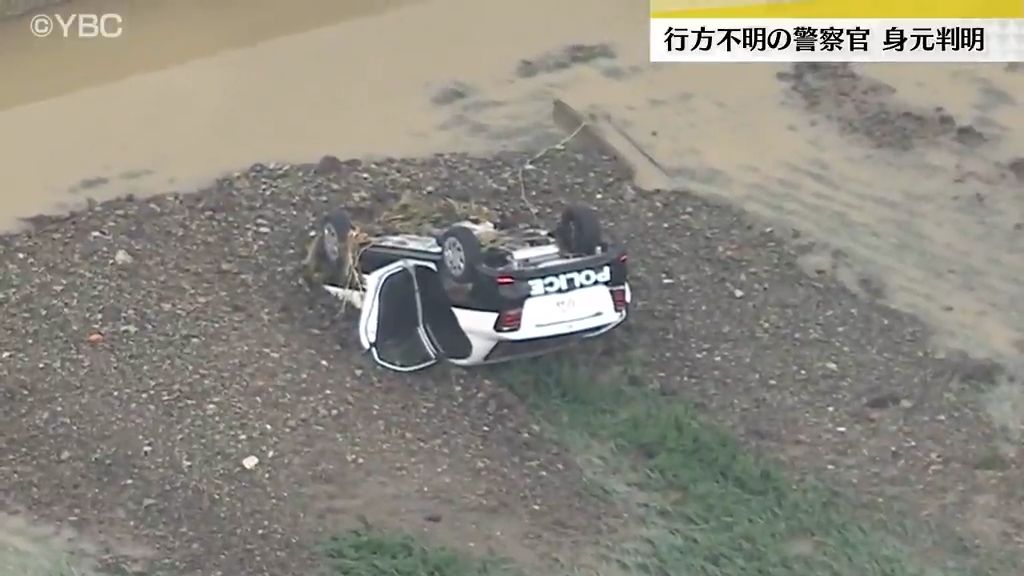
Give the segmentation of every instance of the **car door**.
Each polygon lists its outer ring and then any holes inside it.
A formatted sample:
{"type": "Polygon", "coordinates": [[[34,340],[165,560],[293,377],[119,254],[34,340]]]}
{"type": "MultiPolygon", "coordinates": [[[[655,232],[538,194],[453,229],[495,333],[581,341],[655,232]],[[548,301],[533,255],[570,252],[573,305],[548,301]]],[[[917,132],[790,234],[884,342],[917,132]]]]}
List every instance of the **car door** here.
{"type": "Polygon", "coordinates": [[[441,280],[435,264],[428,262],[417,262],[414,269],[415,278],[422,311],[422,322],[429,342],[440,358],[458,361],[467,359],[472,356],[474,349],[473,343],[463,328],[452,307],[452,302],[441,280]]]}
{"type": "Polygon", "coordinates": [[[365,350],[369,350],[377,363],[389,369],[404,372],[416,371],[435,364],[438,360],[438,353],[427,336],[424,326],[422,301],[415,272],[416,263],[408,260],[401,260],[384,266],[366,276],[366,294],[360,316],[359,327],[360,340],[365,350]]]}

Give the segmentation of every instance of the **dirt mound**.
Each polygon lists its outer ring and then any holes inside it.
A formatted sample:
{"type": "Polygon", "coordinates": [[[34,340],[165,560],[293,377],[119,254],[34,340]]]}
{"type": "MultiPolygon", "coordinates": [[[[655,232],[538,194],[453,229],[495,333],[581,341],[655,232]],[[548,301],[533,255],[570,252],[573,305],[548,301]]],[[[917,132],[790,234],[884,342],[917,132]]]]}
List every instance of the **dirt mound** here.
{"type": "Polygon", "coordinates": [[[544,53],[532,59],[521,60],[516,69],[516,75],[520,78],[531,78],[535,76],[554,73],[567,70],[575,66],[596,61],[617,59],[617,54],[611,45],[603,44],[575,44],[566,46],[561,49],[544,53]]]}
{"type": "MultiPolygon", "coordinates": [[[[4,303],[0,400],[0,481],[30,510],[56,522],[66,521],[84,534],[120,534],[149,547],[176,573],[298,574],[314,564],[310,543],[361,515],[408,529],[429,528],[457,543],[492,546],[533,566],[543,565],[551,555],[570,558],[586,547],[576,541],[600,531],[607,513],[582,494],[576,466],[558,448],[540,440],[518,401],[503,389],[464,372],[439,371],[408,378],[378,370],[361,356],[351,318],[331,302],[312,297],[300,283],[298,269],[308,234],[325,210],[363,197],[394,209],[392,200],[417,193],[441,206],[460,196],[501,204],[517,186],[517,167],[502,160],[439,158],[374,164],[345,163],[328,178],[315,176],[314,167],[256,166],[198,194],[112,202],[30,233],[5,237],[0,245],[0,298],[4,303]],[[554,532],[562,538],[536,540],[554,532]]],[[[560,173],[540,195],[595,188],[605,183],[604,168],[580,162],[560,173]]],[[[106,564],[120,564],[118,549],[104,551],[106,564]]]]}
{"type": "MultiPolygon", "coordinates": [[[[0,372],[0,480],[28,510],[56,522],[68,522],[82,533],[131,535],[177,573],[305,573],[315,562],[308,543],[360,516],[425,531],[449,541],[493,548],[543,572],[558,559],[586,566],[591,542],[615,531],[619,512],[584,495],[580,469],[569,453],[539,436],[521,402],[481,373],[445,370],[405,376],[379,371],[359,353],[350,316],[304,290],[298,267],[317,219],[328,209],[363,197],[386,204],[405,195],[439,205],[450,198],[513,210],[521,200],[519,174],[525,155],[505,155],[486,159],[454,156],[374,162],[323,162],[317,167],[256,166],[198,194],[111,202],[67,220],[0,240],[0,297],[4,304],[0,372]]],[[[825,278],[807,278],[788,239],[732,209],[678,192],[640,193],[618,178],[610,161],[564,152],[547,156],[524,174],[529,203],[552,216],[569,202],[587,201],[600,209],[608,234],[628,241],[637,304],[618,346],[646,358],[646,384],[667,394],[688,394],[712,417],[733,427],[750,446],[783,458],[797,473],[821,475],[829,484],[957,526],[970,541],[1008,546],[1020,532],[1019,459],[1002,448],[976,402],[990,369],[928,357],[922,325],[896,312],[862,300],[825,278]]],[[[111,549],[106,563],[118,563],[121,553],[111,549]]]]}
{"type": "Polygon", "coordinates": [[[927,110],[912,109],[895,105],[890,98],[895,92],[892,87],[882,82],[858,74],[850,64],[814,63],[799,63],[794,65],[792,71],[779,73],[780,79],[789,83],[792,90],[802,98],[810,111],[821,114],[840,125],[843,130],[866,138],[877,147],[910,150],[919,142],[949,136],[965,146],[975,146],[985,142],[986,136],[971,125],[958,126],[955,117],[942,108],[927,110]]]}

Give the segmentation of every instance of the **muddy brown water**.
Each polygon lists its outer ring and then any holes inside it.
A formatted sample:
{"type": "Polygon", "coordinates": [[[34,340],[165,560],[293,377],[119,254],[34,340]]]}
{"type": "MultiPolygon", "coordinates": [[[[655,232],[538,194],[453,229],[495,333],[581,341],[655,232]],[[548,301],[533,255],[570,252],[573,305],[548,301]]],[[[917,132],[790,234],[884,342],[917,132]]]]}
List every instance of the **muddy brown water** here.
{"type": "MultiPolygon", "coordinates": [[[[778,224],[800,230],[802,240],[828,241],[806,255],[808,273],[835,273],[851,287],[922,317],[935,329],[937,349],[961,348],[1024,373],[1024,175],[1014,176],[1012,160],[1024,155],[1024,74],[1009,67],[935,65],[861,66],[858,73],[891,85],[886,107],[927,112],[941,106],[961,126],[971,125],[987,137],[980,146],[962,145],[947,137],[920,136],[910,151],[881,146],[848,130],[873,111],[856,103],[857,93],[839,94],[813,112],[792,92],[780,66],[651,65],[647,63],[647,3],[619,0],[597,3],[586,0],[499,2],[474,0],[294,0],[83,0],[60,6],[58,12],[116,12],[125,18],[122,38],[69,40],[31,35],[28,15],[0,23],[0,146],[5,181],[0,193],[0,227],[13,230],[24,217],[76,208],[89,199],[185,190],[222,173],[259,161],[307,161],[328,153],[339,157],[424,155],[445,151],[485,152],[534,146],[555,137],[550,122],[551,98],[562,98],[578,108],[604,111],[665,168],[673,184],[732,201],[778,224]],[[548,71],[542,57],[572,44],[608,44],[615,52],[594,51],[589,62],[548,71]]],[[[1005,380],[992,395],[993,415],[1017,439],[1024,403],[1014,383],[1005,380]]]]}

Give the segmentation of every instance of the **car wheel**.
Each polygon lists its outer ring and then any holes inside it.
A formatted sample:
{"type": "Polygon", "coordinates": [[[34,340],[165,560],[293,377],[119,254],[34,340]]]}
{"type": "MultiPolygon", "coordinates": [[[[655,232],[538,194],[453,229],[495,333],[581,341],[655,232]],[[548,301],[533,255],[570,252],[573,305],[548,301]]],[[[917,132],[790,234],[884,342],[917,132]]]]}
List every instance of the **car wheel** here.
{"type": "Polygon", "coordinates": [[[475,279],[478,266],[482,258],[482,249],[479,240],[473,231],[463,226],[456,226],[449,229],[439,238],[438,242],[442,249],[441,268],[442,277],[460,284],[471,284],[475,279]]]}
{"type": "Polygon", "coordinates": [[[349,237],[352,230],[352,224],[346,212],[339,209],[326,216],[322,220],[317,242],[316,253],[325,282],[337,285],[345,283],[349,278],[349,265],[350,261],[349,246],[349,237]]]}
{"type": "Polygon", "coordinates": [[[576,205],[572,206],[563,211],[557,231],[556,236],[563,248],[574,254],[594,254],[602,244],[602,232],[596,211],[589,207],[576,205]]]}

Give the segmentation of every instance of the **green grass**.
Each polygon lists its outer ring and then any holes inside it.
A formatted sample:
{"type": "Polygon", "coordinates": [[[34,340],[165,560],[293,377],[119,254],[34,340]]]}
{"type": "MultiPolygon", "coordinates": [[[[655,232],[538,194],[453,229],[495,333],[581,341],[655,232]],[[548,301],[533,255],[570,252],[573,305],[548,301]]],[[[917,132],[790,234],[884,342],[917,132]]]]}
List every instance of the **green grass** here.
{"type": "MultiPolygon", "coordinates": [[[[638,542],[624,543],[617,552],[626,573],[658,575],[759,576],[926,576],[988,573],[939,561],[929,554],[926,566],[917,550],[936,546],[931,531],[891,518],[883,522],[862,512],[842,495],[814,483],[794,484],[775,468],[743,451],[732,435],[705,421],[681,397],[668,397],[639,384],[648,382],[642,362],[635,358],[606,361],[599,354],[586,350],[494,371],[537,411],[583,460],[589,460],[594,484],[605,486],[607,497],[634,503],[644,522],[638,542]]],[[[949,558],[963,558],[968,552],[953,539],[942,540],[949,558]]]]}
{"type": "Polygon", "coordinates": [[[508,563],[500,559],[471,557],[443,547],[429,547],[407,534],[391,533],[366,526],[332,538],[324,547],[330,573],[340,576],[509,576],[518,575],[508,563]]]}
{"type": "Polygon", "coordinates": [[[85,572],[75,569],[64,555],[56,552],[48,552],[44,554],[37,550],[24,550],[0,543],[0,576],[86,576],[85,572]]]}
{"type": "MultiPolygon", "coordinates": [[[[1010,563],[984,564],[954,537],[941,536],[931,527],[914,525],[895,512],[884,517],[857,506],[846,496],[816,482],[792,482],[772,464],[746,453],[731,434],[708,422],[679,396],[666,396],[651,387],[643,361],[635,357],[608,357],[586,347],[569,354],[489,369],[489,374],[507,385],[530,405],[555,439],[571,448],[587,475],[586,493],[632,508],[640,523],[623,532],[623,539],[606,552],[619,573],[654,576],[950,576],[1015,573],[1010,563]]],[[[333,575],[356,576],[496,576],[516,573],[504,562],[471,558],[449,549],[431,548],[406,535],[386,533],[367,528],[334,538],[327,548],[333,575]]]]}

